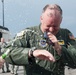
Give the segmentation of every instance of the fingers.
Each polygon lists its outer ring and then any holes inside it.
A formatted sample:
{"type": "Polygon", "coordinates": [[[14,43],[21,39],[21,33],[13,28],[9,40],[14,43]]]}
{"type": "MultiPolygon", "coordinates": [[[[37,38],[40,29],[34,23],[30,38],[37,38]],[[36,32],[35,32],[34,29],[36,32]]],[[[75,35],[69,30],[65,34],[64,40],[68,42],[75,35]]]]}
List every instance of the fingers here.
{"type": "Polygon", "coordinates": [[[55,59],[52,54],[45,50],[44,51],[42,54],[44,59],[44,60],[48,60],[52,62],[55,62],[55,59]]]}
{"type": "Polygon", "coordinates": [[[4,63],[0,63],[0,69],[1,69],[4,63]]]}
{"type": "Polygon", "coordinates": [[[47,34],[50,40],[52,40],[54,36],[51,32],[48,32],[47,34]]]}
{"type": "Polygon", "coordinates": [[[1,69],[5,61],[4,60],[1,56],[0,58],[0,69],[1,69]]]}
{"type": "Polygon", "coordinates": [[[51,32],[48,32],[47,34],[50,38],[53,34],[51,32]]]}
{"type": "Polygon", "coordinates": [[[42,60],[47,60],[53,62],[55,62],[55,59],[51,53],[46,50],[35,50],[33,53],[35,57],[36,57],[42,60]]]}
{"type": "Polygon", "coordinates": [[[54,56],[50,53],[48,51],[48,57],[49,61],[55,62],[55,60],[54,56]]]}
{"type": "Polygon", "coordinates": [[[47,34],[49,38],[53,43],[58,42],[58,41],[55,35],[54,35],[50,32],[47,33],[47,34]]]}
{"type": "Polygon", "coordinates": [[[49,59],[51,62],[55,62],[55,61],[54,57],[49,57],[49,59]]]}

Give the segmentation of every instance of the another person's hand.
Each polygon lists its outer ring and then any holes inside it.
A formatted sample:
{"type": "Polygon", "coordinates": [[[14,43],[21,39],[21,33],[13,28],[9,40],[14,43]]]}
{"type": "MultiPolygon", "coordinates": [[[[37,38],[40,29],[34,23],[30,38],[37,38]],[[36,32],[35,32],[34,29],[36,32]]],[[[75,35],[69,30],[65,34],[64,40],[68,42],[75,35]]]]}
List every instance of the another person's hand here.
{"type": "Polygon", "coordinates": [[[42,60],[47,60],[53,62],[55,62],[55,60],[52,54],[46,50],[37,50],[33,51],[33,56],[42,60]]]}
{"type": "Polygon", "coordinates": [[[0,55],[0,69],[1,69],[5,61],[0,55]]]}

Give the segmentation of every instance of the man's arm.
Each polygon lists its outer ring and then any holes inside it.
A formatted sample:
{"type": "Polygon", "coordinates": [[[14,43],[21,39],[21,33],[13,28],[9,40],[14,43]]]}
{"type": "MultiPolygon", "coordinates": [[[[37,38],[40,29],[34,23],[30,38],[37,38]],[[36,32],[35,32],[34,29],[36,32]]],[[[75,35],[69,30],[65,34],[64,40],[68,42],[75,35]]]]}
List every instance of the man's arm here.
{"type": "Polygon", "coordinates": [[[67,33],[66,37],[67,35],[66,39],[67,37],[68,44],[67,48],[63,48],[62,53],[65,63],[66,61],[66,65],[67,65],[72,68],[76,68],[76,41],[72,33],[71,33],[68,29],[66,33],[67,33]]]}
{"type": "Polygon", "coordinates": [[[25,31],[21,31],[13,40],[8,43],[4,49],[4,51],[5,53],[7,49],[10,49],[10,51],[8,55],[6,56],[5,61],[6,59],[9,63],[14,64],[20,65],[24,65],[29,63],[28,60],[28,52],[30,48],[31,47],[27,48],[27,41],[26,37],[27,35],[25,31]]]}
{"type": "MultiPolygon", "coordinates": [[[[7,60],[8,62],[12,64],[15,64],[15,65],[26,65],[29,64],[29,58],[30,58],[30,49],[31,49],[29,41],[30,40],[28,34],[26,33],[26,35],[21,35],[23,33],[19,34],[19,37],[14,39],[11,43],[6,46],[5,50],[7,50],[9,48],[10,49],[10,53],[7,55],[7,57],[4,59],[7,60]],[[21,35],[21,36],[20,35],[21,35]]],[[[33,52],[34,57],[38,58],[43,60],[49,60],[49,61],[54,62],[56,60],[54,59],[53,55],[46,50],[40,50],[40,49],[38,49],[33,52]]],[[[29,35],[30,35],[30,34],[29,35]]]]}

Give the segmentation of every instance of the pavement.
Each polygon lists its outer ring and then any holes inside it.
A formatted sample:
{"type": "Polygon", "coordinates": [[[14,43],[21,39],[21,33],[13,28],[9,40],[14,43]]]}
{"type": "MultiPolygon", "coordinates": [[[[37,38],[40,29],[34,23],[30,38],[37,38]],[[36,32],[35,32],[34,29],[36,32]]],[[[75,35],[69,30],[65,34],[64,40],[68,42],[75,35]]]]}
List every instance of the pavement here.
{"type": "MultiPolygon", "coordinates": [[[[18,72],[17,70],[18,75],[24,75],[24,73],[23,66],[19,66],[18,72]]],[[[12,72],[7,73],[6,70],[6,66],[5,69],[5,73],[2,73],[2,69],[0,69],[0,75],[15,75],[10,73],[12,72]]],[[[11,70],[11,65],[9,65],[9,69],[11,70]]]]}
{"type": "Polygon", "coordinates": [[[65,66],[65,75],[76,75],[76,69],[69,68],[69,70],[67,66],[65,66]]]}
{"type": "MultiPolygon", "coordinates": [[[[70,69],[72,68],[68,69],[67,65],[65,68],[65,75],[76,75],[76,69],[70,69]]],[[[24,75],[23,66],[19,66],[19,68],[17,72],[18,72],[18,75],[24,75]]],[[[0,75],[15,75],[10,73],[12,72],[6,73],[2,73],[2,70],[0,68],[0,75]]],[[[6,72],[6,68],[5,66],[5,70],[6,72]]],[[[10,65],[9,64],[9,66],[10,66],[10,65]]],[[[10,68],[11,70],[11,67],[10,68]]]]}

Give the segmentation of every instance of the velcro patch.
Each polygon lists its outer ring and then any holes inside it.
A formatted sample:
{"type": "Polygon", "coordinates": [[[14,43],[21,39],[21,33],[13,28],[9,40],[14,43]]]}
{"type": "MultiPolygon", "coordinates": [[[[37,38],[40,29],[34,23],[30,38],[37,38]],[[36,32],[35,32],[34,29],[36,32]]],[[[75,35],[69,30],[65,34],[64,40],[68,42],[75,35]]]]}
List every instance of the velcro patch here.
{"type": "Polygon", "coordinates": [[[73,40],[75,40],[75,39],[72,33],[69,33],[69,38],[73,40]]]}
{"type": "Polygon", "coordinates": [[[64,45],[65,44],[64,40],[58,40],[59,45],[64,45]]]}

